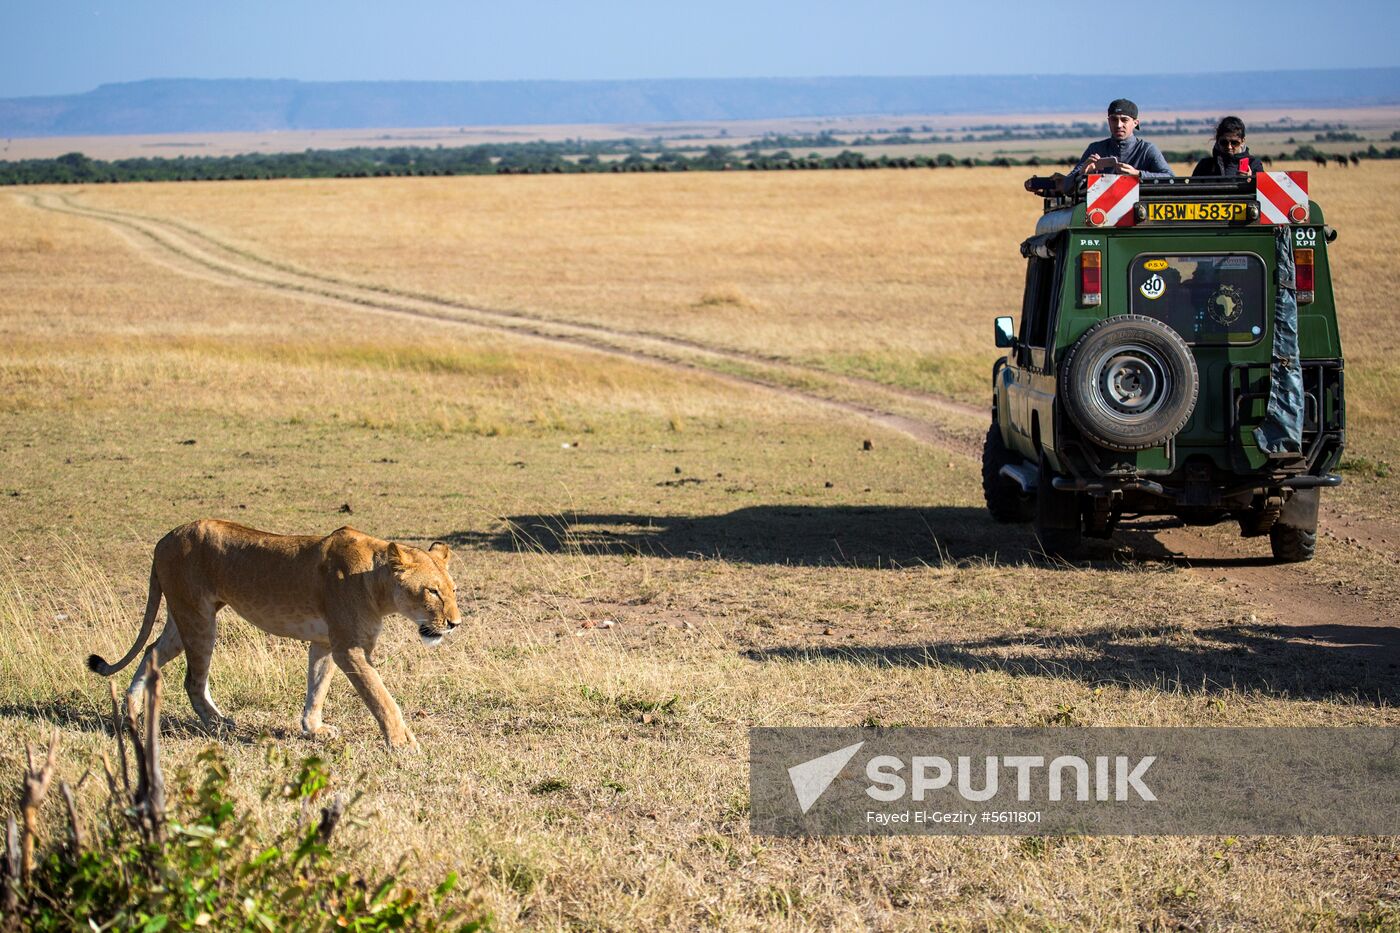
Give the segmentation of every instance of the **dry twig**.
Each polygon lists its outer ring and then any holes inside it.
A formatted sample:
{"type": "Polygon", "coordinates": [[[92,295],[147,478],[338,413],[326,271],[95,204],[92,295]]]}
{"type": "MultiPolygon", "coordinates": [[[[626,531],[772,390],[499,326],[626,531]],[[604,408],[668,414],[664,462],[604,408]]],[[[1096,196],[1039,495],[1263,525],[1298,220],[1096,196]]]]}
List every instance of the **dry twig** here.
{"type": "Polygon", "coordinates": [[[71,851],[75,858],[80,855],[85,843],[73,789],[66,781],[60,781],[60,789],[65,801],[69,818],[71,851]]]}
{"type": "Polygon", "coordinates": [[[10,815],[7,819],[6,832],[6,854],[5,863],[7,868],[4,886],[3,897],[0,897],[0,905],[6,915],[13,917],[17,908],[20,879],[20,851],[18,826],[14,816],[10,815]]]}
{"type": "Polygon", "coordinates": [[[21,880],[28,885],[33,865],[33,851],[38,832],[38,814],[46,796],[53,777],[59,743],[59,733],[56,727],[53,731],[46,758],[42,766],[36,765],[34,746],[26,746],[28,768],[24,778],[21,805],[24,827],[21,842],[21,880]]]}
{"type": "Polygon", "coordinates": [[[329,806],[322,808],[320,820],[317,831],[317,842],[323,846],[328,845],[330,839],[345,811],[347,802],[343,794],[338,793],[333,796],[329,806]]]}
{"type": "Polygon", "coordinates": [[[163,678],[160,673],[158,659],[153,650],[146,688],[146,721],[144,739],[138,722],[136,709],[128,704],[126,711],[126,730],[131,742],[137,766],[137,789],[132,799],[141,831],[149,841],[162,841],[164,834],[164,785],[159,759],[160,710],[163,691],[163,678]]]}
{"type": "Polygon", "coordinates": [[[123,718],[121,712],[116,685],[109,679],[108,684],[112,710],[114,734],[118,750],[123,789],[128,795],[130,792],[130,783],[128,763],[124,738],[123,718]]]}
{"type": "Polygon", "coordinates": [[[165,809],[164,782],[160,762],[160,708],[162,700],[163,684],[154,650],[152,656],[152,670],[146,698],[146,736],[145,749],[146,763],[143,770],[148,781],[147,794],[140,802],[145,808],[152,826],[154,838],[160,840],[163,836],[165,809]]]}

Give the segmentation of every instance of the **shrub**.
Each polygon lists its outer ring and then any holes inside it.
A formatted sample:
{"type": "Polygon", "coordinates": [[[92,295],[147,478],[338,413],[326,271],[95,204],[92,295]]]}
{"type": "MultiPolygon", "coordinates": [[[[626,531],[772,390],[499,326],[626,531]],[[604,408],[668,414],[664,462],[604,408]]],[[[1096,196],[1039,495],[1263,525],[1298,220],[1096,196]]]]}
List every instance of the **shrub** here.
{"type": "MultiPolygon", "coordinates": [[[[369,880],[343,867],[329,840],[348,804],[336,794],[313,825],[295,825],[264,839],[258,820],[241,813],[228,791],[229,769],[217,746],[197,756],[198,777],[185,772],[177,777],[174,806],[166,810],[158,757],[158,690],[148,687],[147,738],[143,744],[130,712],[126,722],[138,770],[137,790],[131,791],[120,725],[117,734],[119,774],[104,762],[109,792],[108,803],[91,836],[86,834],[70,788],[61,784],[69,813],[69,840],[31,856],[36,815],[52,777],[58,737],[56,731],[45,766],[36,768],[32,750],[22,803],[25,830],[21,845],[15,819],[10,817],[3,901],[6,926],[37,930],[105,929],[138,930],[313,930],[485,929],[489,916],[468,917],[449,907],[458,879],[452,872],[432,891],[420,892],[397,881],[397,869],[380,880],[369,880]]],[[[263,799],[278,796],[306,816],[325,794],[331,779],[323,761],[312,756],[292,767],[286,781],[267,787],[263,799]]]]}

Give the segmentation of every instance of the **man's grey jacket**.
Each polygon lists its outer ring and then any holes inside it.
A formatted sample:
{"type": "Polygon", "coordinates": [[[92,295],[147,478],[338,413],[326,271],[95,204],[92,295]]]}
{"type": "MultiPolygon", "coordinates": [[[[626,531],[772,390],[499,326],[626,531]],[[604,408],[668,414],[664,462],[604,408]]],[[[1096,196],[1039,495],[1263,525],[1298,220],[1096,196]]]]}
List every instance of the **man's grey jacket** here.
{"type": "MultiPolygon", "coordinates": [[[[1121,162],[1138,169],[1143,180],[1149,180],[1174,177],[1174,174],[1159,149],[1153,143],[1130,135],[1127,139],[1120,141],[1111,137],[1091,143],[1081,156],[1080,163],[1092,156],[1114,156],[1121,162]]],[[[1071,177],[1078,178],[1080,173],[1071,172],[1071,177]]]]}

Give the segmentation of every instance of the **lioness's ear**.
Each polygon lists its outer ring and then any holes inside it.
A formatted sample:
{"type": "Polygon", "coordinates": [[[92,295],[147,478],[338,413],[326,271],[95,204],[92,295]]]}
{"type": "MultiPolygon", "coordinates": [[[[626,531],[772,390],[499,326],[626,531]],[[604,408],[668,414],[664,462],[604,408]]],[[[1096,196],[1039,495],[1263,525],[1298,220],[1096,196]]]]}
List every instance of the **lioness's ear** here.
{"type": "Polygon", "coordinates": [[[401,570],[406,569],[409,564],[409,557],[407,551],[396,542],[390,542],[387,552],[388,563],[391,568],[395,570],[401,570]]]}
{"type": "Polygon", "coordinates": [[[428,549],[428,553],[438,560],[445,568],[448,564],[450,559],[451,553],[449,546],[442,542],[434,542],[428,549]]]}

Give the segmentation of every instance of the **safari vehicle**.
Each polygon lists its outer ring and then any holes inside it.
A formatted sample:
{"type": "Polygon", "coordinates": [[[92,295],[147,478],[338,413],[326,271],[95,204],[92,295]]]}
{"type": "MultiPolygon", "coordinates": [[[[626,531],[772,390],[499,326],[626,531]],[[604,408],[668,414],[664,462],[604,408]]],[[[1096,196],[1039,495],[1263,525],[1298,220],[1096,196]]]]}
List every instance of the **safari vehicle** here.
{"type": "Polygon", "coordinates": [[[1192,526],[1237,521],[1244,537],[1268,535],[1277,562],[1310,560],[1316,548],[1319,490],[1342,483],[1335,471],[1345,439],[1343,364],[1326,248],[1335,237],[1300,172],[1267,172],[1255,177],[1173,179],[1141,182],[1133,176],[1089,175],[1076,190],[1047,198],[1034,235],[1020,246],[1028,268],[1019,331],[1009,317],[996,318],[996,345],[1009,351],[993,367],[993,412],[983,452],[983,491],[992,516],[1002,522],[1032,521],[1046,553],[1073,553],[1083,536],[1108,537],[1122,516],[1173,516],[1192,526]]]}

